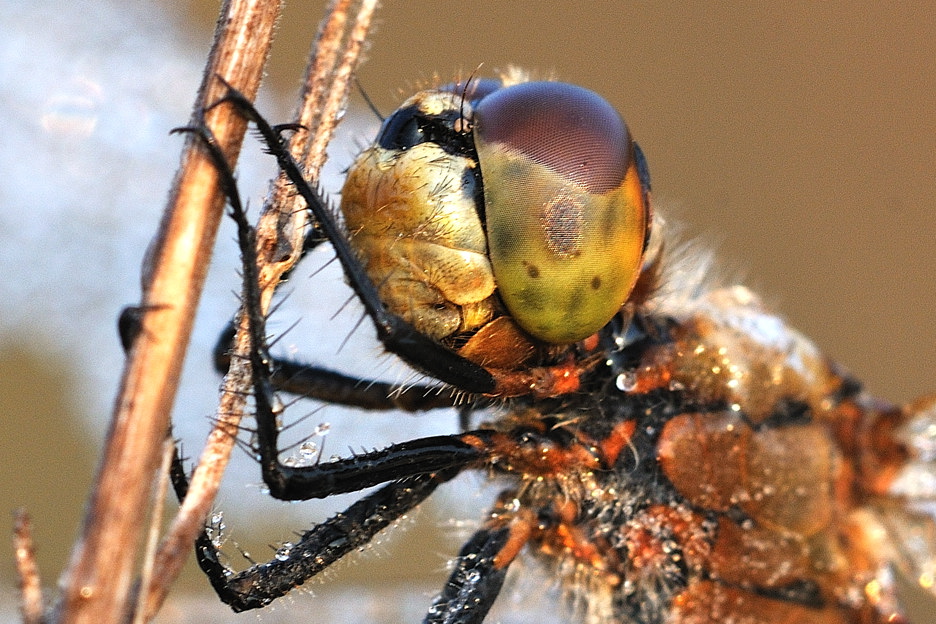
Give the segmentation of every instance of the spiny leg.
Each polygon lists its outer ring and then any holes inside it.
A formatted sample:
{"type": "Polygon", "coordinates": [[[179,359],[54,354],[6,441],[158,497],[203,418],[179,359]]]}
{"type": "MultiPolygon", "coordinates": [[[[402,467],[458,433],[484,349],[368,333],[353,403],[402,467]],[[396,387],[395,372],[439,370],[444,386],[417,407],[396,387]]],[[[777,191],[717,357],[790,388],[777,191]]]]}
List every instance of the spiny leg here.
{"type": "Polygon", "coordinates": [[[242,257],[244,313],[247,317],[251,344],[250,358],[257,426],[256,430],[257,444],[264,479],[274,497],[286,500],[303,500],[326,497],[333,494],[354,491],[380,483],[417,474],[464,465],[478,458],[477,450],[454,436],[439,436],[398,444],[383,450],[315,466],[295,467],[283,465],[279,460],[277,443],[279,434],[278,420],[282,407],[274,392],[271,364],[265,341],[265,318],[261,310],[256,254],[256,234],[248,222],[241,202],[234,175],[222,153],[207,128],[202,126],[183,130],[193,132],[202,139],[216,167],[230,207],[230,215],[238,226],[238,240],[242,257]],[[411,469],[418,462],[422,470],[411,469]]]}
{"type": "MultiPolygon", "coordinates": [[[[267,563],[256,564],[234,575],[221,560],[217,543],[206,530],[196,540],[196,558],[219,597],[235,611],[239,612],[263,607],[301,585],[346,554],[368,543],[376,534],[419,504],[441,484],[458,474],[460,467],[435,474],[421,474],[394,482],[360,499],[343,512],[335,515],[304,533],[296,544],[267,563]]],[[[172,479],[178,498],[183,499],[187,488],[187,480],[178,456],[173,464],[172,479]]]]}
{"type": "MultiPolygon", "coordinates": [[[[252,367],[257,426],[257,444],[265,479],[275,497],[293,499],[326,497],[336,493],[354,491],[388,481],[393,482],[353,504],[346,512],[337,515],[308,531],[288,556],[256,566],[233,576],[220,561],[217,547],[206,530],[197,541],[198,561],[221,598],[237,610],[261,607],[295,587],[348,552],[366,543],[380,530],[422,501],[439,485],[482,457],[483,451],[455,436],[439,436],[397,444],[386,449],[333,462],[300,468],[288,467],[279,462],[277,445],[278,429],[276,422],[280,409],[270,379],[270,362],[264,342],[265,320],[259,308],[254,232],[247,222],[240,202],[232,173],[206,128],[194,128],[215,161],[231,206],[231,214],[238,226],[238,238],[243,257],[244,302],[252,344],[250,359],[252,367]]],[[[173,468],[173,481],[178,497],[185,497],[187,480],[178,457],[173,468]]],[[[488,432],[474,432],[472,440],[488,432]]]]}
{"type": "MultiPolygon", "coordinates": [[[[411,412],[421,412],[427,410],[452,407],[460,402],[459,395],[443,386],[409,385],[402,387],[390,383],[353,377],[329,369],[271,355],[270,366],[272,370],[271,381],[277,390],[303,397],[340,405],[375,411],[400,410],[411,412]]],[[[220,335],[214,351],[214,361],[216,369],[223,374],[227,371],[230,363],[230,349],[236,328],[232,320],[220,335]]]]}

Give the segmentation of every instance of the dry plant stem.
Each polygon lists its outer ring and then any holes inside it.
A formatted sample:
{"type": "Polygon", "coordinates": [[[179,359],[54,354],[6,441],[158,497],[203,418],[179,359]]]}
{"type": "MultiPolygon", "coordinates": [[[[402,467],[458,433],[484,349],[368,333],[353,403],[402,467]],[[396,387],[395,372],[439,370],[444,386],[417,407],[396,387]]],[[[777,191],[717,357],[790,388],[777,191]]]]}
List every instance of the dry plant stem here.
{"type": "Polygon", "coordinates": [[[14,512],[14,523],[13,540],[16,568],[20,586],[21,606],[21,612],[24,624],[40,624],[42,617],[42,596],[39,573],[35,557],[30,518],[24,509],[19,509],[14,512]]]}
{"type": "MultiPolygon", "coordinates": [[[[62,582],[62,595],[54,614],[57,622],[97,624],[124,620],[128,615],[129,595],[140,560],[139,551],[153,480],[156,473],[195,312],[225,202],[219,190],[215,168],[194,139],[188,140],[163,220],[144,267],[141,330],[128,356],[100,466],[78,540],[62,582]]],[[[258,89],[280,5],[279,0],[227,0],[224,5],[196,104],[196,112],[223,94],[218,74],[253,99],[258,89]]],[[[217,107],[205,119],[230,161],[236,161],[247,124],[232,107],[217,107]]]]}
{"type": "MultiPolygon", "coordinates": [[[[176,446],[173,438],[167,437],[163,443],[162,461],[160,466],[159,475],[153,494],[153,503],[144,553],[140,583],[140,587],[149,587],[152,583],[152,578],[157,572],[154,565],[156,552],[160,537],[163,524],[163,514],[168,491],[170,466],[176,453],[176,446]]],[[[142,624],[146,621],[145,608],[145,595],[137,592],[132,624],[142,624]]]]}
{"type": "MultiPolygon", "coordinates": [[[[323,22],[312,52],[295,116],[295,122],[304,128],[294,133],[289,142],[291,154],[304,169],[308,180],[317,181],[327,155],[326,150],[342,112],[346,106],[351,79],[363,49],[376,6],[376,0],[351,1],[343,0],[335,3],[334,17],[323,22]],[[352,22],[348,25],[347,14],[353,4],[359,4],[352,22]]],[[[280,173],[275,182],[258,225],[258,250],[263,304],[265,309],[281,276],[298,261],[309,216],[302,199],[296,195],[286,175],[280,173]]]]}
{"type": "MultiPolygon", "coordinates": [[[[249,338],[242,318],[232,349],[231,365],[225,380],[214,429],[210,434],[190,482],[188,494],[156,557],[154,568],[160,572],[152,577],[153,584],[144,590],[147,618],[155,615],[166,596],[169,584],[177,575],[206,519],[212,505],[237,434],[246,399],[253,387],[248,364],[249,338]]],[[[353,2],[346,0],[333,3],[330,13],[322,24],[301,98],[297,122],[314,130],[316,150],[306,148],[308,133],[300,130],[293,138],[291,147],[304,163],[316,163],[311,175],[314,180],[325,158],[325,150],[350,89],[350,78],[359,58],[376,4],[375,0],[353,2]],[[348,27],[348,14],[354,15],[348,27]]],[[[307,211],[294,205],[294,194],[286,179],[276,181],[258,224],[258,260],[264,310],[268,309],[274,289],[280,278],[299,258],[308,221],[307,211]]]]}

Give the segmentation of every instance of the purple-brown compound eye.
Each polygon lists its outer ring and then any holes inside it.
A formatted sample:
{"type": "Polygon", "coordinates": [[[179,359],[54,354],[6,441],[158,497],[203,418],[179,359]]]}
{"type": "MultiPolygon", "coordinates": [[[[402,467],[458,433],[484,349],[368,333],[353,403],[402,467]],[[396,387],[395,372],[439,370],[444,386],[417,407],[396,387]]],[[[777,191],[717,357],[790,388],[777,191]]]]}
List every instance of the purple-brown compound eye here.
{"type": "Polygon", "coordinates": [[[624,122],[608,102],[587,89],[563,83],[533,81],[494,91],[474,106],[474,138],[482,174],[489,253],[499,294],[518,325],[535,337],[551,343],[569,343],[588,337],[607,323],[627,299],[639,274],[650,216],[646,168],[624,122]]]}

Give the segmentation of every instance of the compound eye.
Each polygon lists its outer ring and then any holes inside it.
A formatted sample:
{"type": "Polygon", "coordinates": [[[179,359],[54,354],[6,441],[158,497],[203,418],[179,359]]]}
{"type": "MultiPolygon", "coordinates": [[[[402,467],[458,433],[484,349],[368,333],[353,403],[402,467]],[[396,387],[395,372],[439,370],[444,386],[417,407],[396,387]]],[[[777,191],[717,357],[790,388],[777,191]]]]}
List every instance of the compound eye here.
{"type": "Polygon", "coordinates": [[[592,193],[603,193],[620,185],[626,172],[629,157],[627,128],[618,114],[608,102],[593,92],[570,84],[550,82],[532,82],[497,91],[482,100],[476,109],[477,134],[487,143],[498,143],[521,154],[592,193]]]}
{"type": "Polygon", "coordinates": [[[589,90],[562,83],[532,82],[494,91],[475,105],[474,135],[484,186],[486,224],[491,261],[500,294],[512,316],[525,331],[542,340],[559,344],[577,341],[591,335],[609,321],[626,300],[638,276],[649,220],[645,165],[639,165],[626,125],[610,104],[589,90]]]}

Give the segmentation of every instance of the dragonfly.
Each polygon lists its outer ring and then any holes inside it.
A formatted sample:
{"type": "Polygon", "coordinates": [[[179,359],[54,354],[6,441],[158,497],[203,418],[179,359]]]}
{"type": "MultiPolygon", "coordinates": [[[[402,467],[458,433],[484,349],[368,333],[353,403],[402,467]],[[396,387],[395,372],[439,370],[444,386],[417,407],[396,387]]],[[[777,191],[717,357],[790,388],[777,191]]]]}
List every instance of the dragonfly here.
{"type": "MultiPolygon", "coordinates": [[[[908,623],[895,588],[895,569],[932,593],[936,570],[936,395],[901,407],[878,399],[744,286],[718,283],[711,253],[675,237],[652,201],[649,165],[621,116],[600,95],[568,83],[531,81],[518,71],[492,78],[457,81],[417,92],[384,120],[377,136],[347,172],[338,217],[292,161],[276,129],[234,90],[226,97],[252,121],[317,219],[305,248],[329,243],[385,348],[419,371],[430,381],[393,386],[270,355],[258,302],[253,238],[223,156],[215,154],[239,228],[252,351],[256,428],[249,442],[272,497],[301,501],[369,490],[346,509],[309,529],[272,559],[236,573],[228,568],[210,529],[196,543],[196,558],[222,600],[238,611],[265,607],[369,542],[459,474],[472,470],[488,477],[499,494],[454,558],[449,579],[428,606],[424,622],[483,622],[519,559],[539,560],[558,581],[571,621],[694,624],[859,624],[908,623]],[[371,410],[458,408],[462,429],[325,461],[294,462],[280,458],[281,391],[371,410]]],[[[175,470],[175,484],[184,493],[185,473],[175,470]]]]}

